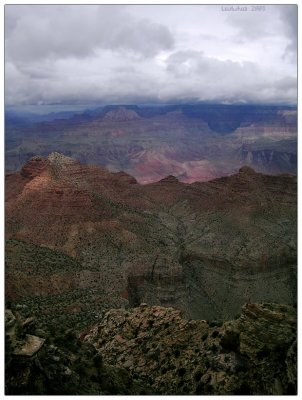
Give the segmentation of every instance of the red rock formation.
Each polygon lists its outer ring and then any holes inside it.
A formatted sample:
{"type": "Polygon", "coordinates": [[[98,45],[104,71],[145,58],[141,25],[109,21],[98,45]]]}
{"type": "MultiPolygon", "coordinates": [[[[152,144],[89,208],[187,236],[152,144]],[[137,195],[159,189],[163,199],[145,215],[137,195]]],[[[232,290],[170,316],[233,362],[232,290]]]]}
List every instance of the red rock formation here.
{"type": "Polygon", "coordinates": [[[271,289],[258,290],[259,285],[266,285],[269,280],[276,282],[278,294],[287,303],[295,296],[294,289],[289,293],[287,288],[292,286],[287,280],[292,276],[287,269],[295,266],[296,249],[296,178],[292,176],[270,176],[257,173],[248,167],[241,168],[239,173],[208,182],[188,184],[180,183],[176,177],[170,176],[156,183],[142,186],[126,172],[111,173],[100,167],[85,165],[54,152],[47,158],[33,158],[25,165],[20,174],[11,174],[7,177],[6,190],[6,235],[56,249],[76,258],[87,272],[80,279],[85,287],[93,286],[94,282],[109,293],[123,294],[135,303],[146,300],[154,304],[162,303],[177,306],[190,315],[205,309],[191,305],[191,300],[196,294],[199,303],[205,304],[218,315],[228,312],[234,314],[250,291],[259,297],[257,293],[264,293],[264,298],[253,300],[277,300],[271,289]],[[257,272],[273,274],[263,280],[259,274],[259,283],[251,276],[257,272]],[[229,292],[222,283],[227,282],[234,294],[232,304],[227,300],[229,292]],[[286,269],[284,281],[276,275],[281,268],[286,269]],[[234,277],[239,274],[238,283],[234,284],[234,277]],[[240,276],[244,270],[245,280],[240,276]]]}
{"type": "Polygon", "coordinates": [[[37,176],[46,168],[47,164],[47,160],[45,158],[38,156],[36,156],[32,158],[22,167],[21,172],[21,176],[31,178],[33,178],[37,176]]]}

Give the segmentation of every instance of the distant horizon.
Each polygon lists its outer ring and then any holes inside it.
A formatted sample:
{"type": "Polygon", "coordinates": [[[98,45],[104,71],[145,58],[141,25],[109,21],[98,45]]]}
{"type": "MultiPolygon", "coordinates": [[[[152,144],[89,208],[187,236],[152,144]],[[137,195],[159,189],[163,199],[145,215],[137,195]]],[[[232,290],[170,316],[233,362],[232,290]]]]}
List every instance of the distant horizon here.
{"type": "Polygon", "coordinates": [[[9,111],[11,110],[15,112],[26,113],[41,114],[41,115],[50,113],[61,112],[70,112],[74,111],[79,113],[88,110],[94,110],[99,108],[114,107],[148,107],[193,106],[210,106],[241,107],[285,107],[297,109],[297,104],[292,104],[286,103],[282,104],[274,103],[269,104],[253,103],[244,103],[246,104],[238,103],[229,104],[214,102],[184,102],[180,103],[174,102],[176,103],[127,103],[129,104],[121,103],[116,103],[100,104],[96,103],[82,104],[60,104],[18,105],[14,106],[14,105],[5,106],[5,111],[9,111]]]}

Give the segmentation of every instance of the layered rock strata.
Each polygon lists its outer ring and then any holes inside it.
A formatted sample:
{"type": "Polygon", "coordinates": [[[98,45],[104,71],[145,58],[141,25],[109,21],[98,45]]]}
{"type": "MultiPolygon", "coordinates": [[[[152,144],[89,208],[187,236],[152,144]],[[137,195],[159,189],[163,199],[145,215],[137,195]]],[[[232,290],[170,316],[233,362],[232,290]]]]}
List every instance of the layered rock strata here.
{"type": "MultiPolygon", "coordinates": [[[[151,305],[173,306],[183,311],[188,318],[230,318],[237,314],[244,302],[271,301],[294,304],[296,296],[296,177],[288,175],[269,176],[257,173],[249,167],[242,168],[237,174],[202,183],[184,184],[171,176],[156,183],[142,186],[135,179],[124,173],[111,173],[99,167],[83,165],[68,157],[53,152],[48,158],[36,157],[24,166],[22,173],[9,174],[6,183],[6,238],[49,248],[73,258],[79,266],[79,274],[62,270],[50,278],[49,283],[56,282],[56,294],[70,290],[95,290],[106,294],[108,299],[119,298],[132,306],[145,302],[151,305]]],[[[7,292],[12,300],[21,295],[18,286],[37,279],[37,271],[22,266],[22,283],[12,266],[12,258],[7,258],[7,292]]],[[[13,261],[13,265],[21,265],[23,254],[16,252],[21,259],[13,261]]],[[[84,301],[78,300],[76,306],[80,308],[84,301]]],[[[47,288],[43,284],[43,292],[47,294],[47,288]]],[[[32,252],[32,258],[38,252],[32,252]]],[[[111,307],[118,306],[116,302],[111,307]]]]}

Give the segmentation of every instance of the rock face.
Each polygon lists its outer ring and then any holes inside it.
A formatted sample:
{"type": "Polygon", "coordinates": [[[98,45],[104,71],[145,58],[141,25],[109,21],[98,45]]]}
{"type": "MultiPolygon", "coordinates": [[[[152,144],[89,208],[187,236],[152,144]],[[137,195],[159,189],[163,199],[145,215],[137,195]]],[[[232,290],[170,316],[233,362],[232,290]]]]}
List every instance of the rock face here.
{"type": "Polygon", "coordinates": [[[112,310],[107,313],[102,321],[83,337],[84,341],[92,343],[102,356],[106,363],[126,368],[131,375],[147,386],[151,387],[154,393],[167,394],[201,394],[230,395],[234,394],[251,395],[269,395],[296,394],[296,310],[291,306],[272,304],[247,304],[243,307],[241,316],[236,320],[224,323],[189,320],[183,319],[180,312],[171,308],[143,305],[130,311],[121,310],[112,310]]]}
{"type": "Polygon", "coordinates": [[[238,151],[238,157],[242,164],[247,164],[260,171],[264,169],[270,174],[274,174],[284,172],[295,172],[297,164],[297,156],[294,150],[296,144],[289,140],[289,143],[284,143],[284,145],[271,145],[273,146],[265,145],[258,145],[253,143],[249,144],[244,144],[238,151]]]}
{"type": "Polygon", "coordinates": [[[31,179],[37,176],[38,175],[46,168],[47,162],[44,158],[39,156],[36,156],[32,158],[22,167],[20,174],[24,177],[31,178],[31,179]]]}
{"type": "MultiPolygon", "coordinates": [[[[15,249],[9,244],[11,251],[7,253],[7,293],[10,299],[26,300],[30,297],[47,313],[47,306],[42,307],[43,297],[51,295],[53,288],[57,296],[70,296],[68,307],[85,315],[86,294],[90,291],[100,292],[108,299],[114,299],[109,309],[129,303],[131,307],[146,302],[151,305],[174,306],[191,318],[222,319],[234,317],[245,302],[267,302],[294,303],[296,299],[296,177],[288,175],[270,176],[257,173],[248,167],[242,168],[239,173],[208,182],[184,184],[171,177],[149,185],[140,185],[126,173],[111,173],[99,167],[83,165],[68,157],[55,153],[48,157],[30,160],[23,170],[28,172],[9,174],[6,183],[6,238],[15,241],[15,249]],[[44,277],[43,264],[34,260],[40,253],[39,246],[53,250],[72,259],[77,271],[63,267],[46,275],[50,278],[42,284],[37,284],[44,277]],[[29,246],[37,246],[29,251],[29,246]]],[[[47,258],[44,268],[57,263],[49,263],[47,258]]]]}
{"type": "Polygon", "coordinates": [[[29,328],[16,311],[5,310],[6,340],[5,353],[5,395],[72,395],[145,394],[149,392],[134,382],[125,369],[112,367],[104,365],[101,357],[93,346],[80,342],[71,330],[66,331],[64,335],[56,335],[52,336],[48,333],[39,331],[33,325],[29,328]],[[46,339],[27,333],[28,331],[45,335],[46,339]]]}

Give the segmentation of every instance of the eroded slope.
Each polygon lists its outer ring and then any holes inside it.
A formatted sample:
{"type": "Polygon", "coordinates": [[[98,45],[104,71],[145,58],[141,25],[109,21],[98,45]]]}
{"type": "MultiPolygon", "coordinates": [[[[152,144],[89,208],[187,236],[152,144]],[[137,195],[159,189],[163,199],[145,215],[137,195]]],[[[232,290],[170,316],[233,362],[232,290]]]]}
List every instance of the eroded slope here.
{"type": "MultiPolygon", "coordinates": [[[[82,269],[75,287],[98,290],[107,294],[108,299],[117,297],[135,306],[145,301],[149,304],[173,306],[184,311],[187,316],[197,318],[228,318],[238,313],[243,303],[249,301],[275,301],[293,304],[296,300],[296,177],[288,175],[270,176],[257,173],[245,166],[235,175],[203,183],[185,184],[171,176],[153,184],[142,186],[132,177],[124,173],[111,173],[99,167],[83,165],[58,153],[53,153],[47,159],[40,157],[30,160],[19,173],[11,174],[7,177],[6,190],[6,227],[7,237],[47,247],[66,254],[75,259],[82,269]]],[[[60,293],[66,291],[65,279],[72,283],[76,275],[66,271],[66,277],[57,286],[60,293]]],[[[8,281],[8,292],[13,298],[17,296],[18,278],[8,281]]]]}

